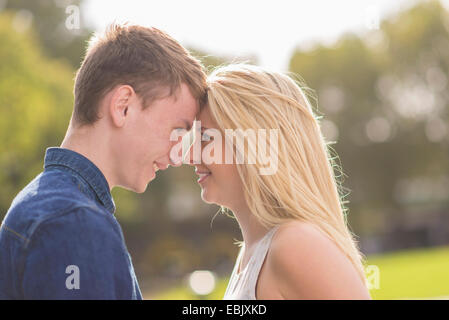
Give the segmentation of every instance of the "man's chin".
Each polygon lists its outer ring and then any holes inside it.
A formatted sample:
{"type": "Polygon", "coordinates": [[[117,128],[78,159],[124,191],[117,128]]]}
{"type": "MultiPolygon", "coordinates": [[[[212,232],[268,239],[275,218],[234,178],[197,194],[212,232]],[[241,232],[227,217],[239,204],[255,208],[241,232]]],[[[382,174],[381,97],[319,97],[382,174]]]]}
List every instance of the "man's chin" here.
{"type": "Polygon", "coordinates": [[[135,192],[140,194],[145,192],[148,186],[148,184],[143,187],[135,191],[135,192]]]}
{"type": "Polygon", "coordinates": [[[144,193],[146,190],[148,186],[156,177],[156,173],[154,173],[149,179],[148,181],[147,181],[143,184],[139,186],[135,187],[133,191],[137,193],[144,193]]]}
{"type": "Polygon", "coordinates": [[[143,185],[138,188],[136,192],[137,193],[144,193],[147,189],[149,185],[155,178],[155,176],[153,177],[143,185]]]}
{"type": "Polygon", "coordinates": [[[147,182],[149,183],[139,185],[125,186],[121,186],[125,189],[133,192],[138,193],[140,194],[145,192],[150,182],[147,182]]]}

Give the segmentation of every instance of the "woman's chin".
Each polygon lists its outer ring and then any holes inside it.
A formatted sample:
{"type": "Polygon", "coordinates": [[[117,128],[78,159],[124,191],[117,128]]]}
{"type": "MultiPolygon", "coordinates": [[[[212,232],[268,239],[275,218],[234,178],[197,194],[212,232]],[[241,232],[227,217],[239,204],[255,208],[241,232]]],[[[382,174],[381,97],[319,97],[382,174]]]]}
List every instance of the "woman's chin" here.
{"type": "Polygon", "coordinates": [[[201,196],[202,200],[206,203],[211,204],[215,203],[215,202],[209,193],[204,187],[201,192],[201,196]]]}

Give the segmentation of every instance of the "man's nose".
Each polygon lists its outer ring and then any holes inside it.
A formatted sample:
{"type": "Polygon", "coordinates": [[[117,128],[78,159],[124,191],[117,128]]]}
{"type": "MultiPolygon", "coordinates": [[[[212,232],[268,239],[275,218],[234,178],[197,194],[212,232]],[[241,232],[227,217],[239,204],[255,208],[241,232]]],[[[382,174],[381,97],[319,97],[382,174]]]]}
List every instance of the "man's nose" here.
{"type": "Polygon", "coordinates": [[[177,140],[172,140],[172,137],[170,137],[170,143],[168,152],[167,156],[168,158],[168,162],[170,166],[179,167],[182,163],[182,135],[181,137],[177,137],[177,140]]]}
{"type": "Polygon", "coordinates": [[[189,143],[189,137],[184,136],[177,141],[173,142],[171,145],[169,156],[169,161],[171,166],[178,167],[183,164],[194,165],[193,160],[194,158],[192,149],[195,142],[189,143]]]}
{"type": "Polygon", "coordinates": [[[187,164],[188,165],[192,166],[194,165],[193,158],[193,153],[194,141],[187,149],[186,153],[183,156],[183,163],[187,164]]]}
{"type": "Polygon", "coordinates": [[[183,162],[186,164],[193,166],[196,164],[200,164],[202,162],[201,155],[201,142],[199,141],[193,141],[195,142],[191,143],[183,157],[183,162]]]}
{"type": "Polygon", "coordinates": [[[176,149],[174,152],[174,148],[176,148],[176,146],[174,147],[172,146],[170,150],[170,152],[168,156],[169,160],[169,164],[174,167],[178,167],[182,165],[183,161],[182,150],[182,148],[176,152],[176,149]]]}

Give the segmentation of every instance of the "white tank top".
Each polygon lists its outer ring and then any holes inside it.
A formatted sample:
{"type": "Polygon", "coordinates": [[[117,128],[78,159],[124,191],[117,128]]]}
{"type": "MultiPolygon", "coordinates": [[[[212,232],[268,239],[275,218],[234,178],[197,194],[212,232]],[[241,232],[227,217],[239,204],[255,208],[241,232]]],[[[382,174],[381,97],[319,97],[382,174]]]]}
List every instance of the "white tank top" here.
{"type": "Polygon", "coordinates": [[[253,253],[244,269],[239,274],[238,272],[241,262],[245,246],[244,243],[240,250],[231,276],[225,293],[223,299],[226,300],[256,300],[256,286],[260,271],[271,243],[271,240],[277,228],[278,227],[272,227],[258,242],[253,253]]]}

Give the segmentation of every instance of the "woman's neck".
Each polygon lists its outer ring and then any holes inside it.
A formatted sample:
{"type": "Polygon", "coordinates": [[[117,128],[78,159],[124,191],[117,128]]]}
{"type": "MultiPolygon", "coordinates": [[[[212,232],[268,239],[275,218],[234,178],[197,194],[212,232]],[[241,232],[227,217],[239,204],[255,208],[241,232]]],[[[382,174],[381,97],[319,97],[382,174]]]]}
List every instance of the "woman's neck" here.
{"type": "Polygon", "coordinates": [[[247,205],[243,205],[237,209],[232,210],[239,224],[242,234],[243,240],[245,244],[245,248],[249,250],[265,235],[268,229],[259,222],[257,218],[250,210],[247,205]]]}

